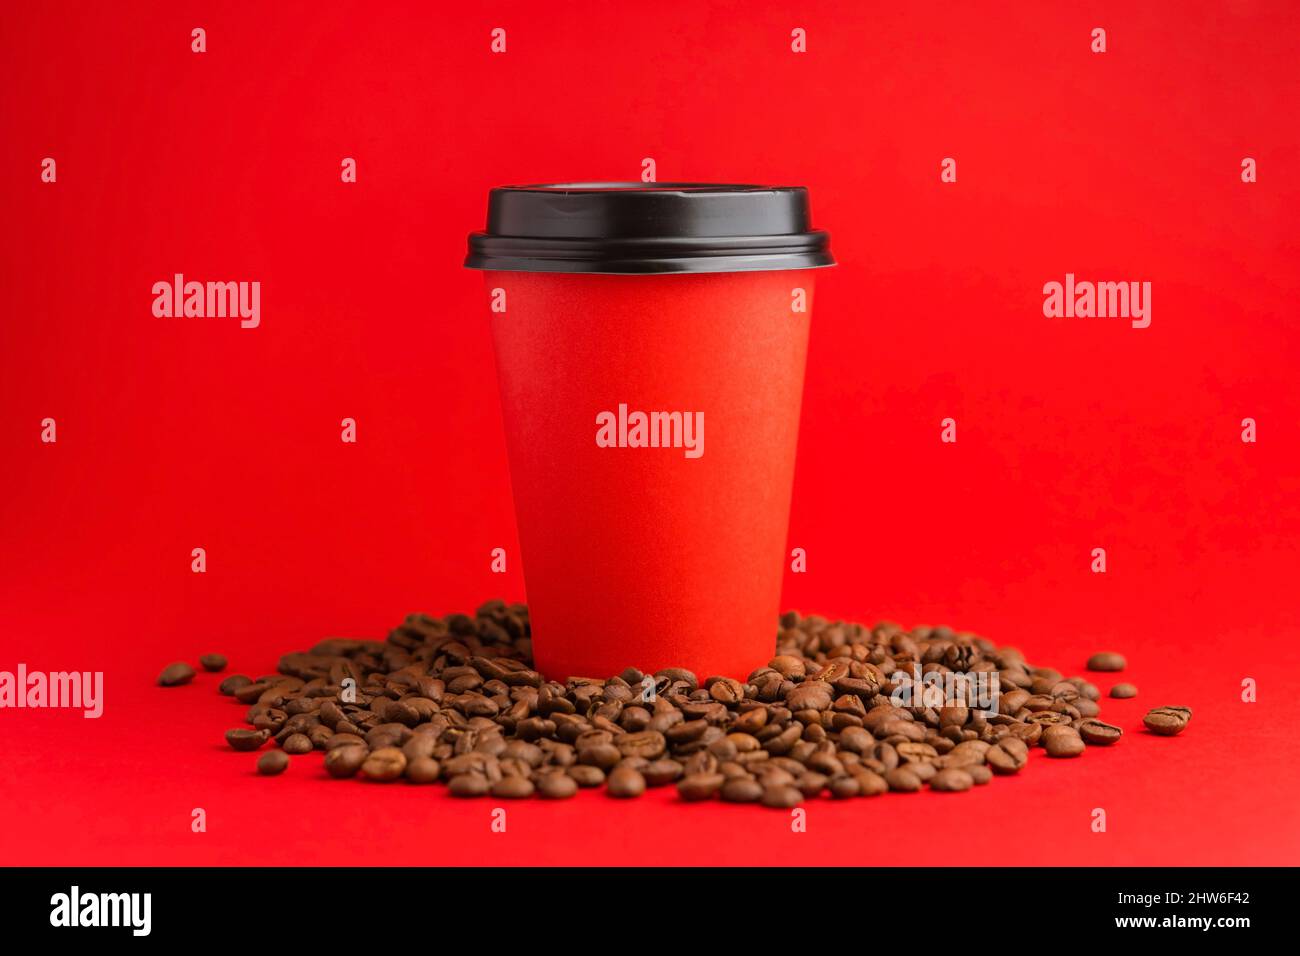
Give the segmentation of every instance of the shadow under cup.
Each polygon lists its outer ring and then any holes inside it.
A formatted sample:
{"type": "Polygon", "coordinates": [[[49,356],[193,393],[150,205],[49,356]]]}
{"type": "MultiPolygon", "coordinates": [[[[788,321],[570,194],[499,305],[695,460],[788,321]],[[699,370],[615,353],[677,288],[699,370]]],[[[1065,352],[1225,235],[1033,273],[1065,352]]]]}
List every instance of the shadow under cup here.
{"type": "Polygon", "coordinates": [[[631,666],[649,673],[668,666],[742,679],[774,653],[815,269],[832,264],[825,233],[808,230],[807,195],[801,188],[656,184],[572,184],[493,189],[487,231],[472,235],[467,266],[484,269],[537,669],[551,680],[610,677],[631,666]]]}

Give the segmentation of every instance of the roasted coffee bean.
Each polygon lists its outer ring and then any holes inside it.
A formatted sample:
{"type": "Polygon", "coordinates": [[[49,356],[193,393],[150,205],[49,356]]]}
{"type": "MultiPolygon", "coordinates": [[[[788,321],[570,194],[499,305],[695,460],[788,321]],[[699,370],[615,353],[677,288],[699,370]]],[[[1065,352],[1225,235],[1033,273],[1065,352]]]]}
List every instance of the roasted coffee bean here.
{"type": "Polygon", "coordinates": [[[767,666],[785,678],[795,680],[801,679],[805,676],[806,670],[805,660],[802,656],[784,655],[775,657],[769,661],[767,666]]]}
{"type": "Polygon", "coordinates": [[[981,763],[992,745],[986,741],[975,739],[969,739],[957,744],[950,752],[949,757],[955,757],[961,755],[969,755],[978,759],[975,761],[981,763]]]}
{"type": "Polygon", "coordinates": [[[897,744],[895,749],[899,757],[906,762],[923,762],[932,760],[938,756],[936,749],[928,744],[907,741],[897,744]]]}
{"type": "Polygon", "coordinates": [[[535,768],[541,765],[545,759],[545,754],[541,747],[530,743],[516,740],[507,742],[498,756],[505,758],[512,758],[519,759],[531,767],[535,768]]]}
{"type": "Polygon", "coordinates": [[[677,783],[677,790],[680,798],[687,801],[697,801],[709,799],[718,792],[725,782],[725,776],[715,773],[694,773],[684,777],[677,783]]]}
{"type": "Polygon", "coordinates": [[[624,707],[619,719],[619,723],[630,735],[648,729],[651,718],[651,713],[643,707],[637,706],[624,707]]]}
{"type": "MultiPolygon", "coordinates": [[[[934,762],[943,768],[963,768],[968,766],[983,765],[987,756],[983,753],[955,749],[951,752],[934,762]]],[[[968,741],[972,743],[980,743],[983,741],[968,741]]]]}
{"type": "Polygon", "coordinates": [[[1027,750],[1023,753],[1017,753],[1005,744],[1020,742],[1014,738],[1008,738],[1002,742],[990,748],[986,755],[987,766],[996,774],[1007,775],[1017,773],[1025,764],[1027,757],[1027,750]]]}
{"type": "Polygon", "coordinates": [[[1029,714],[1026,718],[1027,722],[1042,725],[1044,728],[1056,725],[1069,725],[1073,718],[1068,714],[1056,711],[1037,711],[1029,714]]]}
{"type": "Polygon", "coordinates": [[[905,769],[920,780],[923,784],[929,782],[935,775],[939,769],[934,763],[926,762],[909,763],[899,769],[905,769]]]}
{"type": "Polygon", "coordinates": [[[597,787],[606,781],[606,773],[597,767],[583,764],[576,764],[566,768],[566,773],[576,781],[580,787],[597,787]]]}
{"type": "Polygon", "coordinates": [[[531,780],[524,776],[505,776],[491,785],[490,791],[493,796],[508,799],[522,799],[532,796],[535,791],[535,786],[531,780]]]}
{"type": "Polygon", "coordinates": [[[638,732],[623,734],[615,738],[614,742],[619,753],[625,756],[638,756],[650,760],[657,759],[664,754],[666,747],[666,740],[663,734],[657,731],[647,730],[638,732]]]}
{"type": "Polygon", "coordinates": [[[725,705],[737,703],[745,698],[745,686],[732,678],[719,677],[710,679],[708,686],[712,699],[725,705]]]}
{"type": "Polygon", "coordinates": [[[995,745],[1022,759],[1027,759],[1031,742],[1011,736],[1001,740],[995,745]]]}
{"type": "Polygon", "coordinates": [[[300,733],[296,733],[288,736],[281,745],[282,748],[286,754],[297,755],[308,753],[314,749],[312,742],[305,734],[300,733]]]}
{"type": "Polygon", "coordinates": [[[969,715],[969,709],[963,706],[942,707],[939,712],[939,721],[941,727],[952,726],[960,727],[967,722],[969,715]]]}
{"type": "Polygon", "coordinates": [[[188,684],[193,678],[196,672],[192,666],[183,662],[177,662],[167,666],[159,675],[157,682],[160,686],[168,687],[188,684]]]}
{"type": "Polygon", "coordinates": [[[607,786],[607,792],[610,796],[620,798],[630,798],[640,796],[646,790],[646,782],[641,773],[634,769],[626,767],[618,767],[608,775],[607,786]]]}
{"type": "Polygon", "coordinates": [[[860,727],[848,727],[841,731],[839,741],[841,749],[863,755],[868,754],[875,745],[875,739],[869,731],[860,727]]]}
{"type": "Polygon", "coordinates": [[[496,762],[486,755],[477,752],[469,751],[442,760],[444,776],[449,779],[463,773],[475,773],[486,776],[489,772],[489,767],[496,762]]]}
{"type": "Polygon", "coordinates": [[[1126,666],[1126,659],[1120,654],[1113,652],[1100,652],[1092,655],[1087,662],[1087,669],[1091,671],[1104,672],[1116,672],[1124,670],[1126,666]]]}
{"type": "Polygon", "coordinates": [[[1080,736],[1087,744],[1104,746],[1112,744],[1119,740],[1123,732],[1121,728],[1095,719],[1086,719],[1081,721],[1077,729],[1080,736]]]}
{"type": "Polygon", "coordinates": [[[763,806],[779,809],[788,809],[798,806],[803,802],[804,796],[796,787],[787,785],[776,785],[764,788],[760,801],[763,806]]]}
{"type": "Polygon", "coordinates": [[[613,733],[607,730],[593,729],[579,734],[574,740],[574,745],[579,751],[602,746],[612,745],[614,737],[613,733]]]}
{"type": "Polygon", "coordinates": [[[262,775],[272,776],[282,773],[288,768],[290,761],[289,757],[283,750],[270,750],[260,756],[256,766],[257,772],[262,775]]]}
{"type": "Polygon", "coordinates": [[[832,778],[828,783],[828,788],[832,796],[837,799],[844,799],[858,796],[862,792],[858,780],[851,776],[845,775],[832,778]]]}
{"type": "Polygon", "coordinates": [[[618,748],[611,744],[598,744],[578,751],[577,758],[579,763],[595,766],[602,770],[607,771],[614,767],[622,757],[618,748]]]}
{"type": "Polygon", "coordinates": [[[668,729],[665,735],[668,741],[675,745],[690,743],[699,739],[709,727],[704,719],[695,719],[676,724],[668,729]]]}
{"type": "Polygon", "coordinates": [[[488,781],[487,777],[476,773],[462,773],[451,778],[448,784],[448,791],[453,797],[465,798],[480,797],[488,794],[493,785],[488,781]]]}
{"type": "Polygon", "coordinates": [[[883,767],[883,770],[877,770],[882,773],[893,769],[899,765],[901,761],[898,753],[894,746],[886,742],[881,742],[875,744],[869,751],[864,753],[883,767]]]}
{"type": "Polygon", "coordinates": [[[909,793],[919,791],[922,787],[922,779],[914,772],[914,768],[899,767],[887,772],[884,776],[890,790],[909,793]]]}
{"type": "Polygon", "coordinates": [[[858,784],[860,795],[866,797],[883,795],[890,789],[889,785],[882,775],[867,770],[854,774],[854,778],[858,784]]]}
{"type": "Polygon", "coordinates": [[[277,733],[288,718],[284,711],[271,708],[262,711],[252,722],[254,727],[261,730],[266,730],[272,734],[277,733]]]}
{"type": "Polygon", "coordinates": [[[667,668],[657,672],[654,676],[658,678],[666,678],[670,681],[683,683],[688,689],[692,691],[698,687],[698,681],[696,676],[692,671],[681,668],[667,668]]]}
{"type": "Polygon", "coordinates": [[[578,792],[578,784],[573,778],[562,772],[544,773],[536,784],[538,794],[544,799],[567,799],[572,797],[578,792]]]}
{"type": "Polygon", "coordinates": [[[751,777],[746,776],[727,780],[718,793],[721,799],[728,802],[745,803],[757,802],[761,797],[764,791],[762,785],[751,777]]]}
{"type": "Polygon", "coordinates": [[[325,769],[329,775],[338,778],[352,777],[358,772],[369,755],[369,751],[363,745],[354,744],[327,750],[324,761],[325,769]]]}
{"type": "Polygon", "coordinates": [[[802,683],[793,688],[786,696],[785,701],[787,707],[794,712],[805,710],[813,710],[820,711],[829,708],[833,700],[833,689],[829,683],[814,680],[802,683]]]}
{"type": "Polygon", "coordinates": [[[405,744],[406,739],[401,732],[392,730],[390,725],[380,725],[373,728],[366,733],[364,740],[367,746],[373,750],[392,748],[399,748],[405,744]]]}
{"type": "Polygon", "coordinates": [[[416,784],[430,784],[436,782],[439,778],[441,770],[438,761],[429,756],[418,756],[408,760],[404,772],[405,779],[416,784]]]}
{"type": "Polygon", "coordinates": [[[1023,708],[1031,695],[1023,689],[1015,689],[1000,696],[998,707],[999,713],[1013,715],[1023,708]]]}
{"type": "Polygon", "coordinates": [[[201,666],[206,670],[210,672],[218,672],[224,670],[228,663],[227,658],[223,655],[214,653],[202,655],[199,659],[201,666]]]}
{"type": "Polygon", "coordinates": [[[250,704],[257,702],[261,696],[269,689],[270,685],[264,681],[259,680],[244,685],[234,690],[233,695],[239,703],[250,704]]]}
{"type": "Polygon", "coordinates": [[[1045,728],[1043,735],[1043,745],[1049,756],[1065,758],[1076,757],[1082,754],[1086,748],[1085,744],[1079,733],[1074,728],[1064,725],[1056,725],[1045,728]]]}
{"type": "Polygon", "coordinates": [[[842,679],[850,677],[850,662],[842,658],[834,658],[826,662],[824,666],[808,675],[828,684],[835,685],[842,679]]]}
{"type": "MultiPolygon", "coordinates": [[[[764,786],[777,785],[793,785],[796,778],[793,772],[785,767],[777,765],[774,761],[769,763],[758,770],[758,779],[764,786]]],[[[802,765],[799,765],[800,770],[802,765]]]]}
{"type": "Polygon", "coordinates": [[[677,781],[683,775],[683,768],[680,762],[669,759],[661,759],[649,763],[641,772],[649,787],[663,786],[677,781]]]}
{"type": "Polygon", "coordinates": [[[360,767],[361,776],[368,780],[379,782],[390,782],[399,778],[404,771],[407,763],[406,757],[400,749],[390,746],[373,750],[360,767]]]}
{"type": "Polygon", "coordinates": [[[614,769],[622,768],[635,770],[639,772],[650,765],[651,762],[644,758],[634,756],[622,758],[614,769]]]}
{"type": "Polygon", "coordinates": [[[1068,681],[1062,681],[1053,686],[1049,693],[1055,702],[1072,704],[1080,699],[1082,696],[1078,687],[1074,684],[1068,681]]]}
{"type": "Polygon", "coordinates": [[[913,721],[898,719],[885,721],[877,731],[878,736],[883,735],[887,741],[895,743],[902,743],[906,742],[923,743],[927,735],[924,726],[913,721]]]}
{"type": "Polygon", "coordinates": [[[498,761],[498,767],[502,776],[521,776],[531,778],[534,770],[521,760],[517,758],[503,758],[498,761]]]}
{"type": "Polygon", "coordinates": [[[1129,699],[1137,696],[1138,690],[1136,686],[1130,683],[1120,683],[1112,687],[1108,695],[1115,699],[1129,699]]]}
{"type": "Polygon", "coordinates": [[[966,770],[950,768],[938,771],[930,782],[930,788],[937,791],[958,792],[970,789],[974,784],[974,779],[966,770]]]}
{"type": "Polygon", "coordinates": [[[225,739],[232,749],[239,751],[252,751],[258,749],[270,739],[270,731],[262,730],[251,730],[238,728],[229,730],[225,733],[225,739]]]}
{"type": "Polygon", "coordinates": [[[228,676],[219,684],[218,689],[221,694],[228,696],[232,696],[240,689],[247,686],[252,683],[252,679],[242,674],[228,676]]]}
{"type": "Polygon", "coordinates": [[[422,758],[431,758],[438,745],[438,741],[434,734],[428,733],[419,733],[411,736],[401,748],[402,752],[409,762],[422,758]]]}
{"type": "Polygon", "coordinates": [[[1145,726],[1153,733],[1164,736],[1172,736],[1181,732],[1187,725],[1191,717],[1191,710],[1185,707],[1177,706],[1157,707],[1148,712],[1143,719],[1145,726]]]}
{"type": "Polygon", "coordinates": [[[1009,736],[1031,746],[1035,745],[1040,741],[1043,725],[1031,722],[1021,723],[1014,722],[1008,725],[1009,736]]]}
{"type": "Polygon", "coordinates": [[[715,740],[708,744],[707,751],[719,761],[732,761],[739,755],[739,751],[734,742],[724,736],[715,740]]]}
{"type": "Polygon", "coordinates": [[[828,779],[825,775],[817,772],[807,772],[797,777],[794,785],[806,799],[811,799],[817,796],[825,789],[828,779]]]}
{"type": "Polygon", "coordinates": [[[1082,718],[1095,718],[1100,712],[1100,707],[1095,701],[1082,697],[1074,701],[1072,705],[1082,718]]]}

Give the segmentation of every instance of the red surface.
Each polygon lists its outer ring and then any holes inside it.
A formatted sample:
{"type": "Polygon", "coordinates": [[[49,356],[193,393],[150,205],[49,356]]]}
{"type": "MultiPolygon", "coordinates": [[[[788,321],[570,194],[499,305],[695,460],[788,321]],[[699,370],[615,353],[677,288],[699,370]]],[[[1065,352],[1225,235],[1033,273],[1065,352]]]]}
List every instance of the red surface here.
{"type": "Polygon", "coordinates": [[[1297,369],[1300,37],[1292,4],[888,5],[808,3],[789,14],[764,5],[671,2],[657,6],[500,4],[451,12],[421,5],[7,4],[0,42],[0,308],[0,668],[105,670],[107,710],[99,722],[58,711],[0,711],[6,741],[0,861],[14,863],[1192,863],[1300,863],[1294,706],[1300,514],[1297,369]],[[644,157],[657,159],[659,179],[802,182],[842,264],[818,282],[791,521],[791,545],[808,549],[808,573],[786,576],[783,603],[832,615],[951,623],[1021,647],[1033,660],[1076,672],[1093,649],[1124,650],[1141,697],[1102,708],[1130,732],[1119,745],[1067,763],[1036,757],[1021,777],[974,792],[810,805],[806,835],[762,808],[678,805],[660,793],[629,807],[590,793],[571,803],[510,806],[507,835],[489,833],[490,802],[455,803],[439,791],[322,781],[313,757],[268,781],[220,742],[240,708],[214,694],[212,677],[177,691],[151,686],[163,663],[217,649],[251,673],[327,634],[381,635],[407,611],[467,609],[488,596],[523,597],[520,562],[493,576],[490,549],[517,545],[481,277],[460,268],[465,233],[481,226],[487,187],[506,182],[636,178],[644,157]],[[150,285],[174,274],[263,281],[262,326],[152,317],[150,285]],[[1153,282],[1153,323],[1043,318],[1041,287],[1065,275],[1153,282]],[[1138,731],[1142,710],[1167,702],[1196,708],[1184,736],[1157,740],[1138,731]],[[494,26],[508,28],[508,54],[487,52],[494,26]],[[1109,53],[1088,52],[1092,27],[1108,29],[1109,53]],[[358,419],[358,444],[338,441],[342,417],[358,419]],[[358,158],[358,183],[339,182],[342,157],[358,158]],[[208,29],[208,53],[190,53],[190,29],[208,29]],[[958,159],[958,183],[940,183],[940,159],[958,159]],[[1091,548],[1108,549],[1107,574],[1089,572],[1091,548]],[[191,548],[208,549],[208,573],[190,573],[191,548]],[[808,30],[808,54],[788,51],[794,26],[808,30]],[[1259,443],[1239,441],[1242,418],[1258,419],[1259,443]],[[58,159],[58,183],[38,181],[44,156],[58,159]],[[58,419],[58,444],[38,441],[44,417],[58,419]],[[939,443],[942,418],[958,420],[958,443],[939,443]],[[1240,702],[1242,678],[1258,680],[1259,703],[1240,702]],[[1245,156],[1259,160],[1259,182],[1240,182],[1245,156]],[[1090,832],[1092,808],[1108,810],[1108,833],[1090,832]],[[207,809],[208,833],[189,831],[193,807],[207,809]]]}
{"type": "Polygon", "coordinates": [[[815,273],[807,270],[684,276],[579,276],[488,272],[487,285],[505,290],[508,311],[490,315],[537,667],[554,679],[619,673],[630,664],[649,672],[672,666],[743,679],[772,654],[774,621],[778,615],[815,273]],[[692,459],[683,448],[598,448],[596,414],[617,412],[621,403],[631,412],[674,411],[692,420],[692,459]],[[791,313],[793,287],[803,288],[809,312],[791,313]]]}

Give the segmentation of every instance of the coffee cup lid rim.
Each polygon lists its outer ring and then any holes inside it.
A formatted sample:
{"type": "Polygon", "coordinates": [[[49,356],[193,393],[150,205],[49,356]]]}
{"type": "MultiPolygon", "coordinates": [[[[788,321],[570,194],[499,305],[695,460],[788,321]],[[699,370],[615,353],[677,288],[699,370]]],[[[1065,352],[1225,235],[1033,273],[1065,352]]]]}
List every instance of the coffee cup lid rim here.
{"type": "Polygon", "coordinates": [[[503,186],[490,190],[486,230],[470,234],[465,267],[495,271],[612,274],[706,273],[822,268],[834,264],[827,232],[811,229],[807,187],[717,183],[567,182],[503,186]]]}

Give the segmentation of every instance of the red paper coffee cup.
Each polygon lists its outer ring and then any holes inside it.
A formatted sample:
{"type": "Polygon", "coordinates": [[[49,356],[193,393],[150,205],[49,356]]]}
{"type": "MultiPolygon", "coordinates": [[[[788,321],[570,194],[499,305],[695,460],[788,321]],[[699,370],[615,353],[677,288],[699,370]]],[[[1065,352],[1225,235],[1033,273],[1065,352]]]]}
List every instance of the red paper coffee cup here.
{"type": "Polygon", "coordinates": [[[702,680],[715,674],[742,678],[768,661],[774,652],[815,269],[833,264],[826,233],[810,230],[807,194],[804,188],[687,184],[567,184],[500,188],[491,191],[487,232],[472,234],[466,266],[486,270],[488,297],[536,665],[547,678],[609,677],[633,665],[649,674],[664,667],[687,667],[702,680]]]}

